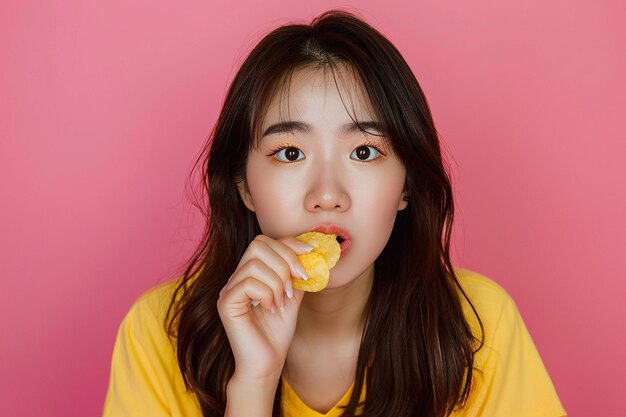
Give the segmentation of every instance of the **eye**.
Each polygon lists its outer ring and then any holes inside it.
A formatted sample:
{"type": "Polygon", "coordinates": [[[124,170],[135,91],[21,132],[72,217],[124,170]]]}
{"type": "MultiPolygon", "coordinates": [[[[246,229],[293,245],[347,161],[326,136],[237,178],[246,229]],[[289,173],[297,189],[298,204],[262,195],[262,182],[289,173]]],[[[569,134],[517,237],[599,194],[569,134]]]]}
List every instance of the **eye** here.
{"type": "Polygon", "coordinates": [[[271,156],[278,155],[284,152],[286,160],[278,158],[281,162],[294,162],[298,161],[297,156],[300,151],[299,149],[293,146],[287,145],[281,145],[272,151],[271,156]]]}
{"type": "Polygon", "coordinates": [[[382,153],[376,146],[368,144],[363,144],[356,148],[353,152],[354,155],[356,153],[358,160],[363,162],[375,160],[377,155],[382,153]],[[373,159],[367,159],[372,155],[372,151],[368,148],[373,148],[375,156],[373,159]]]}

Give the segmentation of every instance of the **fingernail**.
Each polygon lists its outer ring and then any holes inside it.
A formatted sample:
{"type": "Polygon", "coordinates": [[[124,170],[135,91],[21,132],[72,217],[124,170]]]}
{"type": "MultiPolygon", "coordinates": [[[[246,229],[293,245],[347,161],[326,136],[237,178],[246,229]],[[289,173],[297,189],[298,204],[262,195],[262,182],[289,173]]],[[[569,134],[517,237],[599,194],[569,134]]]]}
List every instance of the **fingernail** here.
{"type": "Polygon", "coordinates": [[[256,306],[260,304],[260,300],[252,300],[251,303],[251,305],[256,307],[256,306]]]}
{"type": "Polygon", "coordinates": [[[303,266],[299,263],[297,263],[295,268],[298,273],[304,280],[308,280],[308,276],[305,271],[303,266]]]}
{"type": "Polygon", "coordinates": [[[272,314],[275,313],[275,308],[273,304],[271,307],[271,312],[272,314]]]}
{"type": "Polygon", "coordinates": [[[315,248],[311,246],[304,242],[300,241],[299,242],[299,246],[303,251],[310,252],[315,248]]]}
{"type": "Polygon", "coordinates": [[[280,311],[283,312],[284,312],[285,308],[285,302],[283,297],[281,304],[280,311]]]}
{"type": "Polygon", "coordinates": [[[293,288],[290,279],[286,280],[285,291],[289,299],[290,297],[290,300],[293,296],[293,288]]]}

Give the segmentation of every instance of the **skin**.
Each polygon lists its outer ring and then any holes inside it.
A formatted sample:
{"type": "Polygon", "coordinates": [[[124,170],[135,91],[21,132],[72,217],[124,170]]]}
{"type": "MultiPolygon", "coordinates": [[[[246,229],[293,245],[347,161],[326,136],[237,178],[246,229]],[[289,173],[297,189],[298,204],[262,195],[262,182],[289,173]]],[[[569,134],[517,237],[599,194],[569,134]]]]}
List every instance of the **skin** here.
{"type": "Polygon", "coordinates": [[[260,132],[285,119],[309,124],[308,129],[274,133],[264,137],[258,149],[251,149],[246,166],[246,181],[238,184],[240,196],[247,208],[256,214],[262,233],[251,244],[218,301],[218,309],[235,355],[236,370],[229,386],[229,396],[255,395],[268,405],[285,364],[285,378],[306,404],[320,412],[325,412],[341,398],[353,381],[364,318],[363,313],[374,276],[374,262],[388,241],[398,211],[406,208],[407,202],[402,200],[406,171],[400,161],[379,137],[356,130],[348,134],[343,128],[347,124],[353,124],[348,110],[360,121],[377,121],[362,87],[344,70],[338,78],[341,97],[331,73],[318,69],[307,68],[296,71],[292,79],[288,102],[278,93],[271,101],[260,132]],[[293,298],[287,297],[290,276],[297,276],[297,254],[305,252],[294,237],[321,223],[336,223],[351,234],[352,246],[331,271],[328,287],[319,293],[305,293],[295,290],[293,298]],[[252,299],[261,299],[261,306],[252,308],[249,304],[252,299]],[[273,152],[281,143],[288,148],[273,152]],[[371,141],[376,148],[363,144],[371,141]]]}

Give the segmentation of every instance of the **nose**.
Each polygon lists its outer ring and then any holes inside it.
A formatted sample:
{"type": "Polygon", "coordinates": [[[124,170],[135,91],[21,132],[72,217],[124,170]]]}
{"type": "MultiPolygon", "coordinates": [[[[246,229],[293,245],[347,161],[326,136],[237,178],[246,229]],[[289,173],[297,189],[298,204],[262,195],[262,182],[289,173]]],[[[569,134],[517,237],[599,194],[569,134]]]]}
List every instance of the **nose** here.
{"type": "Polygon", "coordinates": [[[305,199],[305,205],[308,211],[328,211],[337,210],[341,212],[348,210],[350,205],[350,199],[344,188],[338,178],[341,174],[335,172],[331,169],[324,169],[311,190],[307,195],[305,199]]]}

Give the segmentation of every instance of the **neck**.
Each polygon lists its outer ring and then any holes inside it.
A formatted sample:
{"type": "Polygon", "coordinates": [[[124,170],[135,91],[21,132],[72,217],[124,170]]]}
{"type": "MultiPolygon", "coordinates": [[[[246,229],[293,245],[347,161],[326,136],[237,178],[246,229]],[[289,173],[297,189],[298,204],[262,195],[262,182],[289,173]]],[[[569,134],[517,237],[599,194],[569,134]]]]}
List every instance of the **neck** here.
{"type": "Polygon", "coordinates": [[[374,264],[358,277],[346,285],[335,288],[328,288],[318,293],[307,293],[303,299],[299,312],[294,342],[303,342],[310,346],[338,346],[353,343],[356,337],[360,341],[365,321],[365,308],[372,286],[374,274],[374,264]]]}

